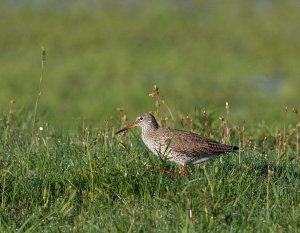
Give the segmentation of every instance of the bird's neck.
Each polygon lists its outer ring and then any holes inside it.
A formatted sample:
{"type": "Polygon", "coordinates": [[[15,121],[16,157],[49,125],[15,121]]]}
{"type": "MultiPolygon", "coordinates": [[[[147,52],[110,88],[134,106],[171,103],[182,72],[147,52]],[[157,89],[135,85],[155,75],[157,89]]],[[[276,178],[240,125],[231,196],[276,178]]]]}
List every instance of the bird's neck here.
{"type": "Polygon", "coordinates": [[[152,128],[152,130],[155,130],[159,128],[159,126],[156,120],[157,119],[153,119],[151,123],[151,125],[150,123],[148,127],[152,128]]]}
{"type": "Polygon", "coordinates": [[[142,129],[142,133],[143,135],[150,134],[154,132],[159,128],[158,124],[154,125],[150,125],[146,127],[143,127],[142,129]]]}

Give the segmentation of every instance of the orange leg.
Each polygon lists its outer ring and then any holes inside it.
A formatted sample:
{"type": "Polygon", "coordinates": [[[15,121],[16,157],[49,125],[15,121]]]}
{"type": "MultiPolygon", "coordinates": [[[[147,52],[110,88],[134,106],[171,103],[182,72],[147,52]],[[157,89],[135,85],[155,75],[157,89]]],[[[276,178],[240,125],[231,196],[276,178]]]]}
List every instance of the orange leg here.
{"type": "Polygon", "coordinates": [[[182,168],[182,174],[188,176],[189,175],[186,169],[186,165],[183,165],[182,168]]]}
{"type": "Polygon", "coordinates": [[[177,172],[166,170],[160,170],[160,172],[168,174],[177,175],[183,175],[188,176],[189,175],[186,169],[186,165],[183,165],[182,168],[182,172],[177,172]]]}

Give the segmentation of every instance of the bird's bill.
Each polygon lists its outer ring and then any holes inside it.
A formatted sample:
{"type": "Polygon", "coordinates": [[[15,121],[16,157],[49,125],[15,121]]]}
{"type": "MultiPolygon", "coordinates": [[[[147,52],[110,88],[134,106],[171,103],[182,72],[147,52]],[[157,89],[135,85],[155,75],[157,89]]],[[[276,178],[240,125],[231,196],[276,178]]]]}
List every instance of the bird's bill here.
{"type": "Polygon", "coordinates": [[[133,123],[120,130],[115,133],[118,134],[124,131],[128,131],[126,130],[136,127],[136,122],[133,122],[133,123]]]}

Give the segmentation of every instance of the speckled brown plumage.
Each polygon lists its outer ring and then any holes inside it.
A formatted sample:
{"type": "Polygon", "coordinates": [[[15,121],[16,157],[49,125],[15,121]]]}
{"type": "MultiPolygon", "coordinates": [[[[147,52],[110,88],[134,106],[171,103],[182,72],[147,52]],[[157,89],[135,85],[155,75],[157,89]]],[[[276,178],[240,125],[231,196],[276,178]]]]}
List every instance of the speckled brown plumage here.
{"type": "MultiPolygon", "coordinates": [[[[221,154],[226,153],[234,152],[238,150],[238,147],[223,144],[208,138],[206,138],[191,132],[165,128],[160,128],[154,116],[150,113],[144,113],[135,120],[132,124],[117,132],[117,134],[121,132],[137,126],[141,127],[142,131],[142,140],[151,152],[160,157],[177,163],[182,165],[183,174],[187,174],[185,166],[188,164],[196,164],[213,158],[221,154]]],[[[163,171],[169,173],[176,174],[175,172],[163,171]]]]}

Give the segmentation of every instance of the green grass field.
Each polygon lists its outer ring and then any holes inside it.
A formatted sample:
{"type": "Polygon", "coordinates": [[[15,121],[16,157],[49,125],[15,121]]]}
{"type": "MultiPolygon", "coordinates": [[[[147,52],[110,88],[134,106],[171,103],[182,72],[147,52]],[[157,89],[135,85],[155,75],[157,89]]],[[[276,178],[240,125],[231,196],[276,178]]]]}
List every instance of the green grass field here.
{"type": "Polygon", "coordinates": [[[222,3],[215,1],[160,2],[132,1],[125,2],[95,1],[62,3],[58,1],[24,1],[22,5],[12,1],[1,1],[0,6],[0,107],[0,175],[0,232],[298,232],[300,228],[300,168],[299,141],[300,117],[298,112],[300,87],[299,6],[296,2],[242,1],[233,0],[222,3]],[[133,130],[124,135],[115,135],[116,131],[145,111],[155,111],[161,125],[188,130],[241,147],[239,154],[226,155],[203,164],[188,167],[190,177],[180,177],[159,173],[160,169],[180,170],[180,166],[160,160],[148,151],[141,140],[139,130],[133,130]],[[46,60],[42,61],[41,45],[46,49],[46,60]],[[159,93],[153,88],[155,84],[159,89],[159,93]]]}
{"type": "MultiPolygon", "coordinates": [[[[77,129],[60,129],[44,126],[31,134],[25,118],[15,118],[11,115],[2,121],[1,154],[1,211],[0,232],[7,232],[141,232],[297,232],[300,226],[300,206],[299,157],[295,148],[300,143],[296,141],[295,129],[288,129],[285,134],[272,135],[268,132],[255,131],[258,135],[266,137],[263,141],[250,137],[243,130],[234,132],[229,140],[243,149],[236,155],[227,155],[201,165],[189,166],[190,178],[163,174],[158,171],[168,166],[175,170],[180,170],[179,166],[161,161],[146,150],[136,130],[124,136],[115,138],[113,132],[117,123],[109,123],[102,129],[80,124],[77,129]]],[[[204,135],[208,132],[213,132],[210,136],[222,141],[229,138],[221,135],[224,129],[223,123],[208,120],[199,116],[192,126],[195,131],[204,135]],[[212,122],[211,127],[200,128],[196,125],[211,125],[204,122],[212,122]]]]}

